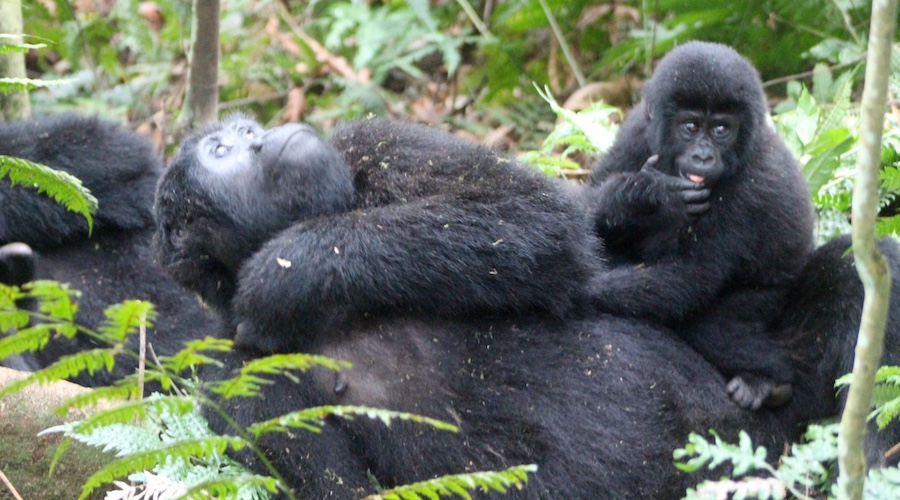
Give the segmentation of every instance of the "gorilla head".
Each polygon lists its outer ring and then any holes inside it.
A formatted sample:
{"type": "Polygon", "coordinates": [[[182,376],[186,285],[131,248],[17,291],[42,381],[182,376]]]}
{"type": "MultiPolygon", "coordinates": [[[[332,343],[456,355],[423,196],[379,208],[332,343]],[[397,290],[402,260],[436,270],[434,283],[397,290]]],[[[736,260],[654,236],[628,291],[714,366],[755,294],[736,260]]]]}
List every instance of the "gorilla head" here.
{"type": "Polygon", "coordinates": [[[672,50],[661,62],[645,87],[644,104],[650,123],[648,138],[650,149],[660,155],[656,168],[669,175],[681,177],[711,187],[724,175],[734,175],[736,169],[741,168],[746,146],[755,142],[749,135],[764,125],[763,121],[766,113],[765,99],[758,74],[750,63],[728,46],[699,42],[691,42],[672,50]]]}
{"type": "Polygon", "coordinates": [[[184,285],[195,287],[197,282],[205,284],[199,291],[206,300],[218,305],[230,295],[221,292],[233,289],[234,276],[241,262],[251,255],[271,236],[299,219],[346,210],[352,205],[354,194],[349,169],[337,151],[308,126],[292,124],[266,131],[257,123],[242,115],[237,115],[211,126],[183,143],[158,186],[156,208],[158,229],[155,240],[162,263],[184,285]],[[206,271],[212,271],[216,279],[212,281],[206,271]],[[184,238],[187,233],[197,237],[184,238]]]}

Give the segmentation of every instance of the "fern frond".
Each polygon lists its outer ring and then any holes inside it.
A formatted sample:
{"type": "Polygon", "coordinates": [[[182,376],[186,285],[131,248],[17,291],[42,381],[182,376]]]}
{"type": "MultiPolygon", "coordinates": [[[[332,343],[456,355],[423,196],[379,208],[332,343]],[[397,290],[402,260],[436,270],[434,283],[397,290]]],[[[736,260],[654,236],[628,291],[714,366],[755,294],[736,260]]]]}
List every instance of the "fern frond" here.
{"type": "Polygon", "coordinates": [[[60,405],[53,409],[54,413],[61,416],[66,415],[70,410],[96,406],[102,401],[108,401],[127,400],[138,392],[136,383],[122,384],[118,383],[112,386],[98,387],[69,398],[60,405]]]}
{"type": "MultiPolygon", "coordinates": [[[[80,180],[68,173],[52,169],[46,166],[23,159],[0,155],[0,179],[7,175],[12,185],[22,185],[28,187],[37,187],[38,192],[45,193],[69,210],[84,216],[88,223],[89,233],[92,228],[93,219],[92,215],[97,211],[97,200],[82,184],[80,180]]],[[[5,88],[11,91],[27,91],[35,88],[46,87],[47,83],[39,80],[0,78],[0,88],[5,88]]]]}
{"type": "Polygon", "coordinates": [[[152,321],[155,317],[156,312],[152,303],[138,300],[128,300],[107,307],[104,312],[106,319],[98,330],[102,338],[112,344],[123,341],[129,334],[137,331],[143,321],[148,328],[152,326],[152,321]]]}
{"type": "Polygon", "coordinates": [[[161,356],[160,361],[163,367],[168,371],[176,374],[181,372],[192,366],[198,366],[206,364],[213,364],[217,366],[223,366],[222,362],[200,353],[205,351],[226,352],[231,350],[233,346],[233,341],[228,339],[220,339],[211,337],[207,337],[203,339],[185,342],[185,347],[173,355],[169,356],[161,356]]]}
{"type": "Polygon", "coordinates": [[[316,365],[335,371],[351,368],[352,364],[348,362],[335,360],[323,356],[297,353],[295,354],[280,354],[254,359],[243,366],[236,377],[215,382],[210,384],[211,390],[223,396],[227,399],[239,396],[255,396],[263,385],[272,384],[271,380],[257,376],[258,374],[291,376],[290,371],[307,371],[316,365]]]}
{"type": "Polygon", "coordinates": [[[168,460],[181,459],[188,462],[193,458],[205,458],[217,455],[222,455],[230,447],[235,450],[239,450],[248,444],[242,438],[226,436],[221,437],[217,436],[183,441],[157,449],[130,455],[114,461],[106,465],[90,477],[86,482],[80,495],[79,500],[87,498],[93,490],[118,478],[133,473],[151,469],[168,460]]]}
{"type": "Polygon", "coordinates": [[[417,499],[424,497],[435,499],[442,497],[458,496],[468,499],[472,499],[468,491],[479,490],[484,493],[493,492],[506,493],[511,487],[520,490],[528,483],[528,473],[533,473],[537,470],[537,466],[532,464],[512,467],[503,471],[491,472],[479,472],[446,476],[389,489],[375,495],[368,496],[363,500],[394,500],[417,499]]]}
{"type": "Polygon", "coordinates": [[[257,438],[266,433],[283,431],[289,428],[300,428],[314,432],[318,432],[323,424],[324,419],[329,416],[334,416],[351,419],[355,416],[364,416],[374,420],[380,420],[388,427],[393,420],[410,421],[429,425],[440,430],[458,432],[458,428],[446,422],[414,414],[360,406],[320,406],[295,411],[273,419],[253,424],[246,429],[257,438]]]}
{"type": "MultiPolygon", "coordinates": [[[[29,296],[38,300],[40,312],[49,316],[54,319],[65,322],[73,322],[78,310],[77,303],[73,300],[79,298],[82,292],[70,288],[67,284],[51,280],[37,280],[24,285],[24,289],[28,292],[29,296]]],[[[67,332],[71,334],[62,333],[69,338],[73,337],[75,332],[67,332]]]]}
{"type": "Polygon", "coordinates": [[[262,498],[251,494],[261,488],[272,493],[276,493],[278,489],[278,482],[274,478],[253,474],[245,473],[240,475],[220,477],[200,483],[190,488],[185,495],[185,499],[207,500],[211,498],[236,498],[240,499],[253,498],[262,498]]]}
{"type": "Polygon", "coordinates": [[[145,419],[149,414],[156,415],[166,412],[172,415],[182,415],[194,411],[194,399],[190,397],[174,396],[169,396],[164,398],[148,398],[118,405],[110,409],[98,412],[83,420],[72,429],[74,433],[85,435],[100,427],[115,424],[129,423],[137,419],[145,419]]]}
{"type": "MultiPolygon", "coordinates": [[[[0,359],[4,359],[12,355],[36,351],[44,347],[48,341],[54,325],[49,324],[38,324],[31,327],[25,328],[20,330],[15,333],[0,339],[0,359]]],[[[5,330],[0,321],[0,332],[5,330]]]]}
{"type": "Polygon", "coordinates": [[[23,388],[36,383],[47,383],[66,379],[77,375],[86,370],[90,374],[104,368],[110,371],[114,365],[114,356],[110,349],[93,349],[62,357],[54,363],[40,370],[21,380],[9,384],[0,389],[0,398],[19,391],[23,388]]]}

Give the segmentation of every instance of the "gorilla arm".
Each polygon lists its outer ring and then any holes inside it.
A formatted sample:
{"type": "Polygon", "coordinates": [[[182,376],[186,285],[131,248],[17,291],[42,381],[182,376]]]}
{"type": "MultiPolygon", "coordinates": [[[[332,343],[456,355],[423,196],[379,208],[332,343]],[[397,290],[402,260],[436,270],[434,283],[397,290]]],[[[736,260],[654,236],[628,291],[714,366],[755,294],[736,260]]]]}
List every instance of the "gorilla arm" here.
{"type": "Polygon", "coordinates": [[[434,313],[447,316],[483,312],[528,312],[539,310],[560,314],[572,306],[572,299],[587,279],[590,248],[582,235],[571,234],[579,224],[559,224],[559,213],[541,209],[542,200],[516,197],[485,203],[457,195],[452,197],[437,196],[417,201],[318,217],[294,225],[263,246],[242,268],[233,305],[237,341],[268,352],[296,348],[303,338],[338,327],[344,317],[385,310],[434,313]],[[290,338],[273,332],[291,332],[290,338]]]}

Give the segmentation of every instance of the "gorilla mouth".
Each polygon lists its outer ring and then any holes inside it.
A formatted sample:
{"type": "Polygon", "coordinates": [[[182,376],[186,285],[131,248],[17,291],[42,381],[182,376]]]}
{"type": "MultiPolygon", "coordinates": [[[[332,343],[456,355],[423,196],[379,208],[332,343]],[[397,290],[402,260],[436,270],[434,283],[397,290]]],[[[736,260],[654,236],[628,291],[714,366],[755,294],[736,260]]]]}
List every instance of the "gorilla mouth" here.
{"type": "Polygon", "coordinates": [[[687,174],[687,178],[692,181],[696,183],[702,183],[705,179],[704,177],[696,174],[687,174]]]}

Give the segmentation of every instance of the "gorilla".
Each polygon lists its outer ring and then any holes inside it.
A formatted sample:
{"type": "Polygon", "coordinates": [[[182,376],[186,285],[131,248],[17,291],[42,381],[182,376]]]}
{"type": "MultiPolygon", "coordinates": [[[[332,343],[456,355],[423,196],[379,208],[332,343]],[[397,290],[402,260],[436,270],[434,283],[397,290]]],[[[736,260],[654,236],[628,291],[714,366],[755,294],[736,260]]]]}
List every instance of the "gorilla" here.
{"type": "MultiPolygon", "coordinates": [[[[269,328],[224,357],[222,367],[204,367],[202,378],[224,378],[273,345],[350,361],[354,368],[338,373],[315,369],[296,380],[277,378],[258,399],[235,398],[222,404],[242,427],[305,407],[324,405],[366,405],[446,419],[461,428],[457,435],[402,421],[386,427],[364,418],[325,420],[321,434],[298,432],[265,436],[259,444],[295,490],[310,498],[362,496],[372,492],[373,481],[384,488],[445,474],[537,463],[539,471],[515,498],[670,498],[701,479],[678,472],[671,464],[671,451],[685,443],[687,434],[715,428],[728,440],[744,429],[776,459],[786,442],[797,440],[803,422],[835,416],[839,407],[832,389],[820,380],[833,380],[847,368],[844,356],[858,329],[861,285],[831,244],[804,270],[796,288],[785,287],[798,305],[770,327],[796,342],[798,355],[810,351],[796,382],[800,394],[775,410],[748,411],[730,403],[720,371],[674,333],[653,320],[580,310],[576,293],[566,300],[577,304],[561,316],[555,308],[517,309],[531,291],[504,285],[489,302],[477,296],[455,297],[477,285],[452,281],[489,256],[493,244],[451,259],[442,244],[454,249],[493,239],[473,230],[443,241],[428,230],[428,215],[453,228],[452,214],[480,231],[500,209],[460,204],[462,186],[446,181],[444,199],[424,201],[435,175],[466,183],[483,174],[484,165],[501,165],[516,177],[515,167],[476,147],[431,129],[371,119],[344,126],[326,143],[305,127],[294,125],[265,132],[243,116],[212,127],[184,144],[158,185],[156,206],[159,228],[155,241],[160,259],[171,273],[230,316],[242,311],[230,327],[240,338],[243,324],[258,314],[269,328]],[[454,161],[477,172],[432,173],[418,179],[403,172],[403,165],[452,168],[454,161]],[[834,285],[830,294],[807,296],[809,282],[826,278],[834,285]],[[438,269],[455,271],[437,287],[419,277],[438,277],[438,269]],[[824,339],[819,349],[801,347],[813,334],[824,339]],[[337,170],[350,170],[352,190],[337,170]],[[368,297],[373,290],[385,290],[384,297],[368,297]],[[421,288],[424,300],[412,296],[421,288]]],[[[546,241],[537,228],[522,223],[502,237],[511,241],[546,241]]],[[[546,285],[554,279],[528,267],[535,259],[506,263],[546,285]]],[[[487,201],[530,209],[514,190],[487,201]]],[[[228,433],[228,424],[213,411],[208,415],[215,430],[228,433]]],[[[548,184],[539,190],[544,198],[567,195],[548,184]]],[[[248,452],[240,457],[262,473],[258,459],[248,452]]],[[[584,266],[573,283],[559,289],[565,291],[583,283],[584,266]]],[[[568,207],[551,199],[540,199],[544,207],[568,207]]],[[[900,339],[900,324],[891,324],[890,337],[900,339]]],[[[533,216],[520,212],[510,225],[533,216]]],[[[470,191],[467,199],[486,200],[470,191]]],[[[512,257],[534,254],[521,249],[512,257]]]]}
{"type": "MultiPolygon", "coordinates": [[[[7,179],[0,180],[0,283],[18,285],[37,279],[54,279],[80,291],[77,319],[79,324],[94,330],[106,319],[103,312],[107,306],[128,299],[149,300],[156,306],[158,317],[153,328],[148,329],[148,339],[157,354],[171,354],[181,348],[181,341],[220,333],[217,318],[201,308],[199,301],[154,264],[150,245],[155,226],[153,208],[155,187],[163,165],[147,140],[117,124],[94,117],[61,115],[0,125],[0,154],[28,159],[69,173],[79,178],[98,200],[98,210],[90,234],[84,216],[68,211],[56,202],[28,187],[10,185],[7,179]]],[[[3,361],[8,366],[20,369],[37,369],[48,365],[61,356],[96,347],[96,342],[83,335],[73,341],[54,337],[43,350],[3,361]]],[[[104,385],[133,371],[137,364],[132,358],[119,356],[113,373],[78,376],[74,381],[89,386],[104,385]]]]}
{"type": "Polygon", "coordinates": [[[583,289],[599,266],[596,244],[583,208],[567,191],[567,186],[436,129],[371,118],[346,125],[325,142],[308,126],[292,124],[265,132],[258,124],[240,114],[205,130],[183,143],[158,186],[156,208],[159,228],[155,238],[159,261],[174,279],[192,289],[229,319],[237,344],[267,353],[303,350],[310,339],[338,330],[349,320],[387,310],[449,317],[490,314],[547,314],[557,318],[576,308],[583,289]]]}
{"type": "MultiPolygon", "coordinates": [[[[785,343],[799,361],[796,389],[789,406],[777,412],[797,412],[789,418],[802,422],[832,417],[842,413],[847,391],[841,391],[835,399],[834,379],[852,372],[859,321],[863,308],[864,289],[853,260],[851,237],[846,235],[834,239],[817,249],[805,266],[800,276],[790,288],[782,309],[770,327],[785,343]]],[[[900,366],[900,252],[900,246],[894,238],[886,237],[879,240],[879,248],[887,261],[891,271],[892,289],[881,364],[887,366],[900,366]]],[[[873,420],[867,430],[865,451],[868,467],[895,466],[900,462],[900,455],[886,453],[900,442],[900,426],[896,421],[879,432],[873,420]]]]}
{"type": "Polygon", "coordinates": [[[646,85],[642,99],[623,124],[611,149],[596,162],[586,196],[594,218],[596,234],[604,241],[613,270],[600,274],[594,285],[593,301],[602,311],[655,320],[672,328],[730,380],[726,387],[735,403],[748,408],[781,404],[790,396],[795,370],[790,351],[764,329],[784,303],[786,289],[796,277],[814,246],[812,209],[808,189],[795,160],[783,142],[766,123],[767,108],[759,76],[751,64],[727,46],[691,41],[665,55],[646,85]]]}

